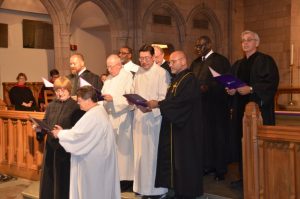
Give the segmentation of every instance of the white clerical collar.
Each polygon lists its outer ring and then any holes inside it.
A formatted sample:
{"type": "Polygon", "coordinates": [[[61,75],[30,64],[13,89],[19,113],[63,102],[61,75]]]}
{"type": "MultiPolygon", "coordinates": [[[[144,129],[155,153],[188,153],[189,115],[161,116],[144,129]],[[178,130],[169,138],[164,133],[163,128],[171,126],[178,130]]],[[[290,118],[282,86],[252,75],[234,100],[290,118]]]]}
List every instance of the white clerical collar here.
{"type": "Polygon", "coordinates": [[[205,59],[207,59],[213,52],[213,50],[209,50],[211,51],[209,52],[205,55],[205,59]]]}
{"type": "Polygon", "coordinates": [[[79,77],[85,70],[87,70],[85,66],[78,74],[79,77]]]}

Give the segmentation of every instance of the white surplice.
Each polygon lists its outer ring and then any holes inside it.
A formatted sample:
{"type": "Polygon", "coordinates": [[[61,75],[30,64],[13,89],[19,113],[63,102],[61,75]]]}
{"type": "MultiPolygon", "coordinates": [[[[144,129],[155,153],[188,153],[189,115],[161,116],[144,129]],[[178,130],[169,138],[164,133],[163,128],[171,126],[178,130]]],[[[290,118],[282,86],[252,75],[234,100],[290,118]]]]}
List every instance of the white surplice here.
{"type": "Polygon", "coordinates": [[[68,130],[61,130],[58,135],[59,141],[66,151],[71,153],[70,191],[70,199],[97,199],[101,198],[110,199],[120,199],[120,189],[116,151],[115,138],[111,123],[105,110],[102,106],[97,105],[86,112],[73,128],[68,130]]]}
{"type": "Polygon", "coordinates": [[[118,160],[120,180],[133,180],[133,149],[132,126],[133,112],[130,107],[126,99],[123,95],[129,93],[132,87],[133,77],[132,73],[126,71],[122,68],[117,76],[114,77],[110,75],[108,77],[105,81],[101,93],[105,95],[106,94],[110,94],[113,98],[113,102],[103,102],[104,107],[109,115],[110,120],[112,123],[116,138],[117,149],[118,155],[118,160]]]}
{"type": "Polygon", "coordinates": [[[130,61],[123,65],[123,67],[126,71],[131,72],[132,72],[136,73],[138,70],[140,66],[135,64],[130,60],[130,61]]]}
{"type": "MultiPolygon", "coordinates": [[[[161,122],[162,117],[159,109],[157,108],[152,110],[152,112],[144,113],[137,109],[134,112],[133,129],[134,151],[134,182],[133,191],[143,195],[160,195],[165,193],[169,190],[165,188],[154,188],[155,181],[158,145],[161,122]]],[[[132,92],[138,94],[147,100],[162,100],[165,98],[170,79],[168,72],[156,64],[154,64],[150,69],[146,70],[141,67],[135,75],[132,92]]]]}

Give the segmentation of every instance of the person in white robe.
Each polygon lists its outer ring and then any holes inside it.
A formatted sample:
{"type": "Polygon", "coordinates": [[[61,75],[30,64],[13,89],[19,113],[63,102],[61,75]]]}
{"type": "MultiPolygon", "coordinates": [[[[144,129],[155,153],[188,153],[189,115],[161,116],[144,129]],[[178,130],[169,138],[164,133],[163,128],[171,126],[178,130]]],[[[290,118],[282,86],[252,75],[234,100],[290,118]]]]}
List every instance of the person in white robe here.
{"type": "Polygon", "coordinates": [[[132,87],[133,77],[132,73],[125,71],[122,67],[120,58],[116,55],[110,55],[107,59],[107,67],[109,74],[105,82],[101,92],[104,99],[103,105],[107,112],[111,121],[116,138],[118,157],[119,172],[121,183],[121,188],[126,189],[132,186],[132,182],[125,182],[128,181],[133,181],[133,149],[132,126],[133,112],[126,99],[123,95],[129,93],[132,87]]]}
{"type": "Polygon", "coordinates": [[[115,138],[111,123],[103,106],[97,104],[97,95],[95,90],[90,86],[83,86],[77,90],[78,103],[81,109],[86,112],[72,129],[65,130],[56,124],[52,133],[54,137],[58,138],[60,143],[66,151],[71,153],[70,194],[70,199],[97,199],[101,198],[110,199],[120,199],[120,187],[116,151],[115,138]]]}
{"type": "Polygon", "coordinates": [[[122,65],[125,70],[134,74],[138,71],[139,67],[138,65],[132,62],[132,48],[131,48],[127,46],[124,46],[120,48],[119,53],[120,54],[118,54],[121,60],[122,65]]]}
{"type": "MultiPolygon", "coordinates": [[[[134,154],[134,180],[133,191],[146,197],[156,196],[160,195],[164,197],[168,191],[168,188],[155,187],[155,182],[157,158],[158,145],[160,129],[162,117],[159,109],[157,108],[151,110],[140,106],[134,111],[133,128],[134,154]]],[[[137,94],[148,100],[154,98],[158,100],[164,100],[170,80],[169,73],[154,62],[154,50],[152,46],[148,45],[143,45],[139,51],[139,59],[141,66],[135,75],[133,86],[133,93],[137,94]]]]}

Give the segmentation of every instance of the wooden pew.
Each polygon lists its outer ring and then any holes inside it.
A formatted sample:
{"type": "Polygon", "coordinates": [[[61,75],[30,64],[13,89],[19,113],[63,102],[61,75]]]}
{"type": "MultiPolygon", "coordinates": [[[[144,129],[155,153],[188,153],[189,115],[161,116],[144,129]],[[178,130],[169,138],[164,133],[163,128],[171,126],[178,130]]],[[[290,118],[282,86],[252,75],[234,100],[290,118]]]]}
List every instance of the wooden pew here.
{"type": "Polygon", "coordinates": [[[4,173],[10,175],[21,177],[28,179],[34,180],[38,180],[40,173],[40,169],[42,162],[43,144],[41,144],[36,140],[35,133],[32,128],[32,122],[28,119],[28,115],[40,119],[44,117],[44,112],[31,112],[6,110],[0,110],[0,173],[4,173]]]}
{"type": "Polygon", "coordinates": [[[244,198],[249,199],[267,198],[268,199],[279,199],[286,198],[293,199],[300,198],[300,126],[263,126],[259,110],[256,104],[250,102],[246,107],[243,122],[243,137],[242,141],[243,151],[243,166],[244,188],[244,198]]]}

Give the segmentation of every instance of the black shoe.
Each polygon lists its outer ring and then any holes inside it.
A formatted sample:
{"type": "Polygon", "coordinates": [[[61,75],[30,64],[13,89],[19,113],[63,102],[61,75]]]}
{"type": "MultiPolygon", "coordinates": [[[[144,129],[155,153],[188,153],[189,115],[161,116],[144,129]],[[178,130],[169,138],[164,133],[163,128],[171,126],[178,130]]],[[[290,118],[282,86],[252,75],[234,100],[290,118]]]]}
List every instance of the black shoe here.
{"type": "Polygon", "coordinates": [[[214,176],[215,181],[221,181],[225,180],[225,178],[224,174],[215,174],[215,178],[214,176]]]}
{"type": "Polygon", "coordinates": [[[121,181],[120,184],[121,192],[132,192],[133,190],[133,181],[121,181]]]}
{"type": "Polygon", "coordinates": [[[167,199],[167,197],[168,199],[167,194],[163,194],[161,195],[152,195],[144,196],[146,195],[142,196],[142,199],[167,199]]]}
{"type": "Polygon", "coordinates": [[[230,183],[230,187],[234,189],[239,189],[239,190],[243,189],[243,180],[242,179],[238,179],[240,180],[233,181],[230,183]]]}
{"type": "Polygon", "coordinates": [[[211,168],[208,168],[203,170],[203,175],[205,176],[215,172],[215,169],[211,168]]]}

